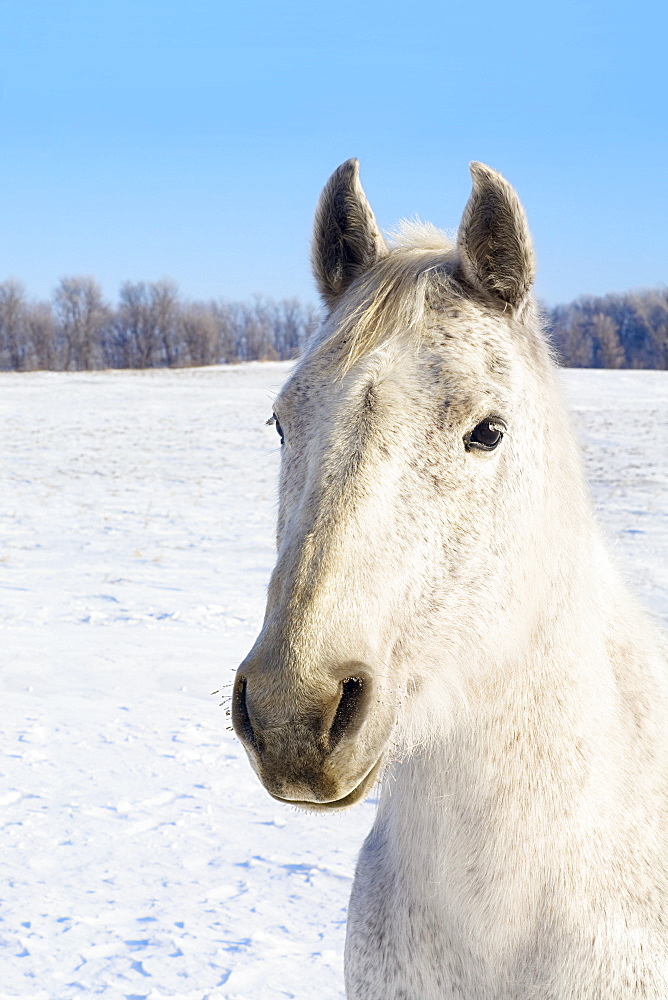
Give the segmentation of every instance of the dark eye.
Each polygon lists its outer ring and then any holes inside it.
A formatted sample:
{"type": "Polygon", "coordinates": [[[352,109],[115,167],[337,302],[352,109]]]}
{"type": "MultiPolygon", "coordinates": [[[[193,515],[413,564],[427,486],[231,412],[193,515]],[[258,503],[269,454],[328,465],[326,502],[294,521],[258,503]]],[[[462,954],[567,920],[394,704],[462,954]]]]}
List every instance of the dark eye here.
{"type": "Polygon", "coordinates": [[[465,445],[468,450],[475,449],[483,451],[493,451],[501,441],[507,425],[499,418],[491,417],[480,422],[465,439],[465,445]]]}
{"type": "Polygon", "coordinates": [[[267,424],[273,424],[275,427],[280,439],[280,443],[282,446],[285,442],[284,433],[279,421],[275,413],[271,417],[267,422],[267,424]]]}

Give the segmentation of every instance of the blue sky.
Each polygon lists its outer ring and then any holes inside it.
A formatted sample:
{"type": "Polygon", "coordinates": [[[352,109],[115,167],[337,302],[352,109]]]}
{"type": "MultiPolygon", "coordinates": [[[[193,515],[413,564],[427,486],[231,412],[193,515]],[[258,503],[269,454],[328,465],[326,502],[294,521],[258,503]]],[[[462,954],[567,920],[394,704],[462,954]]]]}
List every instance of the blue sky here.
{"type": "Polygon", "coordinates": [[[353,155],[360,159],[363,182],[381,226],[391,228],[400,217],[417,215],[447,229],[456,228],[469,191],[468,161],[479,159],[502,171],[516,187],[528,212],[539,259],[538,294],[550,304],[580,295],[666,284],[668,272],[668,164],[665,3],[480,1],[476,2],[292,2],[205,0],[5,0],[0,9],[0,279],[18,276],[33,296],[48,296],[62,274],[93,274],[113,301],[121,281],[172,277],[187,298],[245,298],[254,293],[316,300],[307,262],[311,220],[319,191],[336,164],[353,155]]]}

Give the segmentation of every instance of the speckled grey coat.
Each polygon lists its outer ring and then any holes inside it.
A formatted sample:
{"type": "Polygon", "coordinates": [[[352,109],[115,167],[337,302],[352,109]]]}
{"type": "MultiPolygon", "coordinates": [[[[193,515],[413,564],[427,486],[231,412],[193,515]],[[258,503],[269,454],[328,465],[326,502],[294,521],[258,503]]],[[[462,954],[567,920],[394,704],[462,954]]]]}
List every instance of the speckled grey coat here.
{"type": "Polygon", "coordinates": [[[482,164],[472,164],[473,188],[455,244],[429,226],[407,225],[388,248],[360,186],[356,161],[347,161],[330,178],[318,207],[313,248],[314,271],[330,313],[276,400],[275,418],[283,443],[277,556],[262,633],[239,670],[234,697],[234,725],[261,780],[274,797],[317,810],[352,805],[382,776],[377,822],[362,849],[351,898],[346,951],[346,986],[349,1000],[666,1000],[668,996],[668,694],[665,646],[623,584],[604,546],[587,497],[581,468],[532,299],[533,253],[523,209],[508,182],[482,164]]]}

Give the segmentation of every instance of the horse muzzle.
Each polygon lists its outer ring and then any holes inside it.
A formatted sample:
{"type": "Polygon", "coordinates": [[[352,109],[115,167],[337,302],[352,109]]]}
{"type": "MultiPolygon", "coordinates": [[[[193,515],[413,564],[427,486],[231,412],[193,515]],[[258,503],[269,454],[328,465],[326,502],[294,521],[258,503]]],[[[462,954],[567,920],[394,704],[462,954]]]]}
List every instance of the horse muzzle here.
{"type": "Polygon", "coordinates": [[[372,710],[375,706],[374,687],[367,670],[360,664],[349,664],[335,672],[343,679],[328,678],[331,693],[324,695],[307,694],[302,685],[296,685],[290,693],[283,689],[275,674],[268,674],[246,661],[238,670],[233,694],[232,711],[233,726],[247,753],[254,769],[267,790],[275,799],[311,810],[342,809],[354,804],[368,792],[377,778],[391,726],[379,726],[372,710]]]}

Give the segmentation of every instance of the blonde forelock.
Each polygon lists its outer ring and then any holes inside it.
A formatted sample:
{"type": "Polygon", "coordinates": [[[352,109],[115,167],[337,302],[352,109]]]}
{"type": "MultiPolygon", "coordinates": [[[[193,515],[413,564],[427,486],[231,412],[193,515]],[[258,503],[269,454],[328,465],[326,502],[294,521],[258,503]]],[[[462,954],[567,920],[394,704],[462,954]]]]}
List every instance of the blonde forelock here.
{"type": "Polygon", "coordinates": [[[451,276],[456,255],[455,246],[445,233],[431,225],[411,220],[403,222],[398,230],[390,235],[389,252],[383,256],[356,281],[332,311],[313,349],[313,354],[326,350],[339,355],[338,374],[343,375],[362,357],[393,335],[409,331],[419,338],[428,303],[428,291],[438,286],[454,290],[455,285],[451,276]]]}

